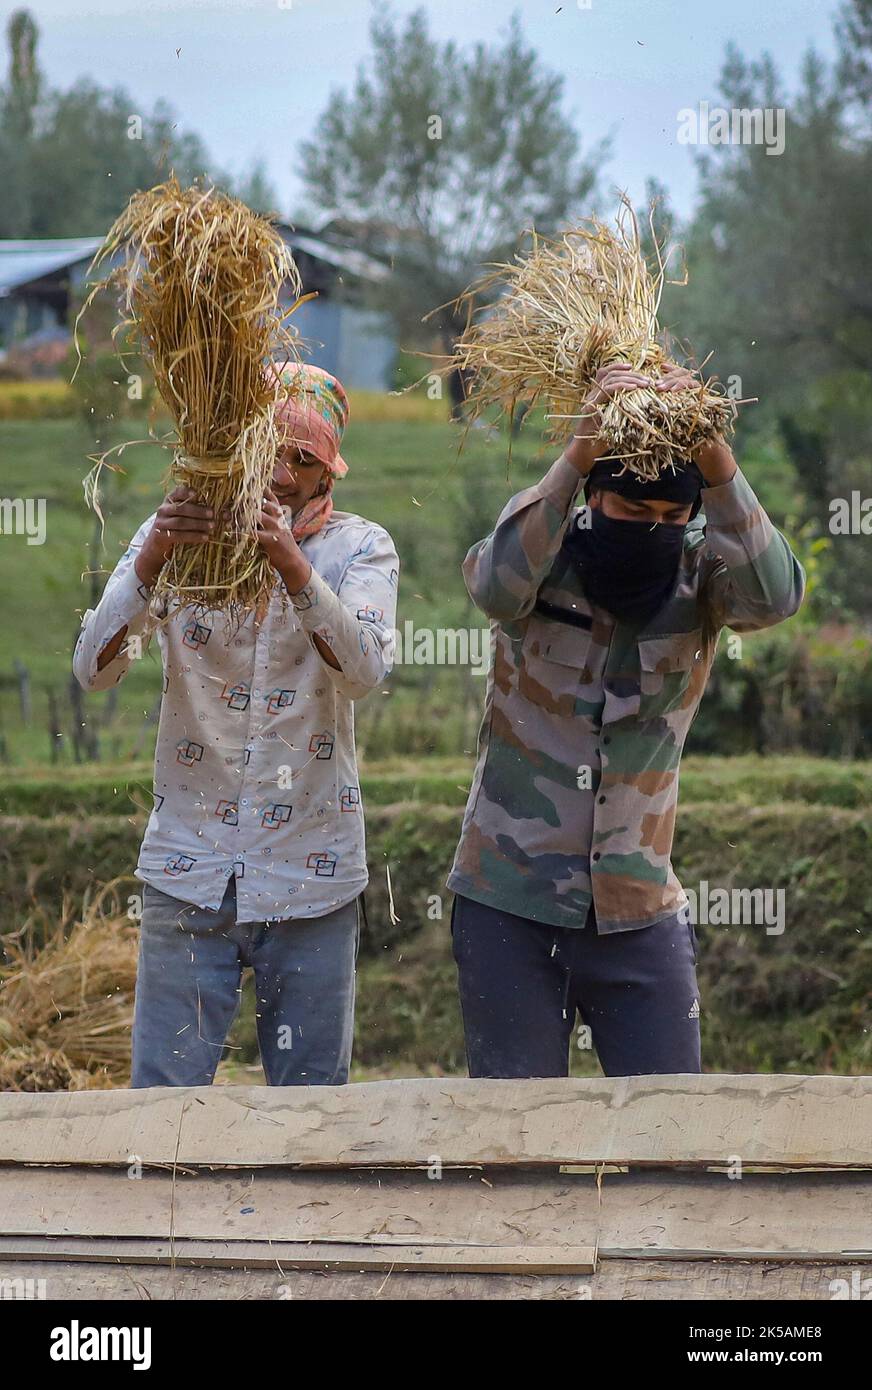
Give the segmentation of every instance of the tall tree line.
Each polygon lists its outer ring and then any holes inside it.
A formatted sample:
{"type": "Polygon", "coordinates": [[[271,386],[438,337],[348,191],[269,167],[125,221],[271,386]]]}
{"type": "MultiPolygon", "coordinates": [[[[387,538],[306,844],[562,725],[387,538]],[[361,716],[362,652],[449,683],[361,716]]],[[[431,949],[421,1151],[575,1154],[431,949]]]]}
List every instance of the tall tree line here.
{"type": "MultiPolygon", "coordinates": [[[[123,87],[106,88],[90,80],[78,80],[65,91],[49,87],[39,69],[37,25],[28,10],[17,10],[6,26],[8,69],[0,94],[0,238],[15,239],[103,235],[134,191],[154,185],[174,170],[182,183],[207,175],[226,188],[234,181],[211,164],[202,140],[194,133],[178,129],[172,109],[162,101],[146,112],[123,87]]],[[[273,210],[277,198],[257,162],[235,190],[260,210],[273,210]]]]}
{"type": "MultiPolygon", "coordinates": [[[[872,0],[848,0],[836,19],[837,58],[829,65],[813,50],[806,55],[796,92],[789,95],[771,58],[748,59],[731,46],[721,72],[720,97],[726,109],[783,108],[787,115],[784,153],[769,156],[763,145],[722,146],[698,154],[702,196],[693,219],[684,230],[689,287],[673,291],[664,299],[667,316],[674,311],[682,330],[703,352],[715,348],[711,368],[739,376],[743,393],[761,401],[743,411],[747,431],[774,438],[792,462],[807,514],[828,534],[833,499],[872,493],[872,0]]],[[[872,615],[872,536],[854,534],[833,540],[829,578],[831,590],[860,614],[872,615]]]]}

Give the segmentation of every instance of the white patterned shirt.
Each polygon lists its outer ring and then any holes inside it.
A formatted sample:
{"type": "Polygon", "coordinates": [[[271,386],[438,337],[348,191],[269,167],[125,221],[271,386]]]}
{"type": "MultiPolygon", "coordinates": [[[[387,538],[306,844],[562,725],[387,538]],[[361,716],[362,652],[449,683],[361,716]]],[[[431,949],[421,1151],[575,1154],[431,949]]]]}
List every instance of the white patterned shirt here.
{"type": "MultiPolygon", "coordinates": [[[[307,587],[290,597],[279,579],[259,631],[251,613],[237,630],[221,615],[191,608],[178,609],[155,633],[163,664],[163,694],[155,755],[154,800],[137,867],[138,878],[183,901],[215,909],[220,906],[230,875],[235,875],[239,923],[321,916],[353,900],[366,886],[365,836],[354,739],[353,702],[380,684],[391,668],[399,563],[393,543],[385,529],[353,514],[334,512],[322,531],[299,543],[313,570],[307,587]],[[330,646],[343,670],[334,670],[321,658],[311,638],[317,634],[330,646]]],[[[105,690],[123,679],[144,640],[149,593],[136,574],[133,562],[155,519],[143,523],[108,581],[98,607],[85,613],[74,659],[75,676],[86,689],[105,690]],[[125,625],[128,632],[119,654],[98,672],[98,655],[125,625]]]]}

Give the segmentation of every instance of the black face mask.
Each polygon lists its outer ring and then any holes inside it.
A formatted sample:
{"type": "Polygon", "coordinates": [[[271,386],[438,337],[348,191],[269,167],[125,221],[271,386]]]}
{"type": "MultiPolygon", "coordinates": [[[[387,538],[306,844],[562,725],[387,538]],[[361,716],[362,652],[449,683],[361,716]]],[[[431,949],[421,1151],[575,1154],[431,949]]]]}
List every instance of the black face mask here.
{"type": "Polygon", "coordinates": [[[603,608],[620,621],[644,627],[669,598],[676,580],[686,528],[683,524],[620,520],[608,516],[598,507],[589,511],[590,527],[571,526],[564,543],[579,567],[584,592],[590,601],[603,608]]]}

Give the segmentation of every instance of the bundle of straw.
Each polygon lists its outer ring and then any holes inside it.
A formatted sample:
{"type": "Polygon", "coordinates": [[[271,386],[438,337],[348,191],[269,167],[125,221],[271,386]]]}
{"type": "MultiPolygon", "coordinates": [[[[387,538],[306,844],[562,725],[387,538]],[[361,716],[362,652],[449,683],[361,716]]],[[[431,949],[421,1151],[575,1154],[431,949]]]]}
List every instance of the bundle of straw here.
{"type": "Polygon", "coordinates": [[[133,196],[95,257],[94,268],[115,259],[118,263],[90,294],[82,313],[97,293],[110,286],[120,291],[125,318],[114,332],[144,355],[175,424],[175,453],[169,481],[189,485],[219,520],[228,511],[230,521],[207,544],[176,546],[160,577],[157,590],[182,602],[238,613],[263,607],[273,582],[271,567],[257,542],[255,528],[265,489],[271,479],[277,444],[274,416],[279,377],[269,366],[271,359],[298,359],[294,336],[284,322],[300,301],[301,280],[289,249],[274,226],[238,201],[210,188],[182,188],[173,177],[164,184],[133,196]],[[293,303],[285,313],[279,311],[280,291],[289,285],[293,303]]]}
{"type": "MultiPolygon", "coordinates": [[[[472,419],[497,407],[513,415],[518,404],[547,406],[550,438],[564,438],[569,420],[577,419],[599,369],[623,361],[656,380],[670,360],[656,320],[667,270],[658,250],[657,270],[651,271],[641,248],[637,219],[628,201],[623,199],[614,231],[594,218],[551,242],[532,234],[531,252],[499,267],[459,297],[468,312],[467,323],[447,370],[459,370],[466,381],[472,419]]],[[[698,386],[664,393],[651,388],[620,392],[601,407],[602,434],[610,449],[608,457],[622,460],[626,468],[649,480],[686,459],[703,440],[732,429],[736,408],[711,379],[703,381],[697,372],[698,386]]]]}
{"type": "Polygon", "coordinates": [[[5,963],[0,964],[0,1090],[94,1089],[128,1084],[132,1017],[137,955],[136,925],[122,912],[114,884],[109,884],[81,916],[74,916],[67,904],[56,921],[49,923],[45,911],[37,910],[16,934],[5,937],[5,963]]]}

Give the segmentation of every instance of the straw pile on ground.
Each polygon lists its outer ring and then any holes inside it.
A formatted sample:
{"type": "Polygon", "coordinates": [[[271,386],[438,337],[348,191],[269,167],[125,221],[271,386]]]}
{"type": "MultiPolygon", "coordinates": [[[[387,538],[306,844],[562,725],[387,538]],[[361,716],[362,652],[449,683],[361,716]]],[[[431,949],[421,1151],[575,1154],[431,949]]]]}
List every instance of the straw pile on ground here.
{"type": "Polygon", "coordinates": [[[229,524],[206,544],[176,547],[160,578],[157,591],[180,601],[241,614],[263,606],[274,577],[254,533],[265,488],[270,482],[277,446],[274,416],[278,378],[264,363],[298,358],[295,340],[285,321],[300,300],[300,277],[290,252],[274,225],[216,189],[182,188],[174,178],[161,186],[134,195],[111,229],[93,264],[98,268],[110,259],[118,263],[89,296],[85,310],[97,292],[111,286],[120,292],[124,318],[116,332],[122,342],[143,353],[153,372],[156,385],[175,422],[176,434],[171,480],[192,487],[219,519],[228,510],[229,524]],[[284,314],[279,308],[281,288],[288,287],[294,302],[284,314]]]}
{"type": "Polygon", "coordinates": [[[130,1044],[137,952],[136,924],[127,918],[111,883],[78,920],[67,907],[57,922],[49,925],[44,912],[34,914],[16,934],[4,937],[4,958],[0,966],[0,1090],[34,1091],[95,1089],[129,1084],[130,1044]]]}
{"type": "MultiPolygon", "coordinates": [[[[448,370],[459,370],[466,381],[472,418],[491,413],[495,407],[513,416],[519,405],[546,407],[550,438],[563,441],[600,369],[621,360],[656,379],[670,359],[657,319],[667,269],[659,254],[656,269],[650,269],[642,250],[637,220],[629,203],[623,199],[614,231],[594,218],[551,242],[533,235],[530,253],[498,267],[459,298],[468,311],[467,329],[458,341],[448,370]]],[[[653,387],[619,393],[602,407],[602,434],[611,449],[608,457],[623,460],[624,467],[649,480],[658,477],[662,469],[680,464],[703,440],[731,430],[736,410],[712,378],[705,382],[697,371],[698,383],[691,389],[659,394],[653,387]]]]}

